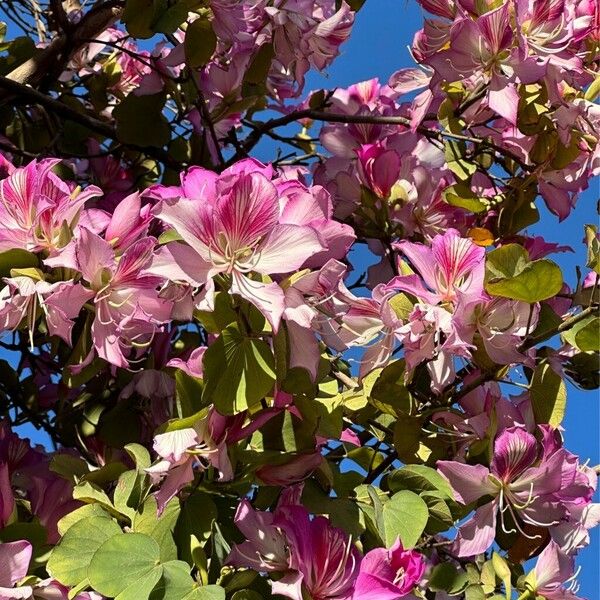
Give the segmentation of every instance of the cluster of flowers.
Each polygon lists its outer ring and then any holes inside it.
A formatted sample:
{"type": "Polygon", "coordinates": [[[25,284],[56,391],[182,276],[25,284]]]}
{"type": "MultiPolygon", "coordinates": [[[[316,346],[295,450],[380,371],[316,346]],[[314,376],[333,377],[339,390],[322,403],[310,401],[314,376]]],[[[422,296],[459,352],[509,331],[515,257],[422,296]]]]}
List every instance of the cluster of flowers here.
{"type": "MultiPolygon", "coordinates": [[[[91,77],[102,76],[108,93],[120,98],[128,94],[143,95],[155,94],[171,88],[186,66],[186,30],[193,36],[205,36],[192,28],[195,19],[202,19],[217,38],[203,66],[194,67],[192,76],[214,124],[214,130],[218,138],[224,137],[231,128],[240,124],[243,111],[262,94],[266,94],[279,108],[285,100],[298,97],[303,91],[307,72],[311,69],[323,70],[329,66],[339,53],[339,47],[350,35],[354,21],[354,12],[344,0],[340,4],[334,0],[279,0],[268,3],[264,0],[215,0],[203,14],[191,13],[186,29],[178,29],[170,38],[170,42],[160,41],[151,52],[141,49],[122,30],[110,28],[98,36],[97,40],[81,49],[72,60],[61,78],[65,82],[75,78],[84,83],[91,77]],[[250,94],[242,89],[247,85],[261,84],[261,89],[250,94]]],[[[208,131],[204,115],[193,107],[186,117],[199,132],[208,131]]],[[[78,19],[79,11],[73,11],[71,18],[78,19]]],[[[217,152],[211,137],[211,152],[217,152]]]]}
{"type": "MultiPolygon", "coordinates": [[[[176,323],[192,322],[194,309],[213,311],[217,293],[227,293],[256,307],[275,334],[284,325],[290,338],[290,367],[303,367],[315,380],[320,356],[319,340],[338,352],[354,346],[368,346],[361,363],[361,376],[387,363],[402,343],[409,378],[420,363],[426,363],[434,393],[442,391],[454,380],[456,358],[471,359],[477,342],[496,365],[528,364],[534,358],[519,351],[518,346],[537,321],[539,306],[487,296],[483,286],[485,251],[455,230],[433,236],[429,245],[403,241],[397,244],[400,275],[376,286],[370,298],[356,297],[345,285],[345,258],[355,238],[352,228],[333,219],[331,196],[322,186],[305,184],[297,170],[276,171],[249,158],[218,174],[196,167],[182,175],[180,187],[155,186],[124,198],[111,213],[98,207],[99,188],[76,189],[51,171],[57,160],[34,161],[18,169],[5,161],[6,178],[0,181],[0,250],[27,252],[38,261],[37,266],[13,270],[0,296],[0,328],[4,331],[25,328],[33,345],[44,344],[43,331],[70,344],[73,325],[85,312],[90,316],[92,345],[86,358],[72,370],[79,371],[98,357],[115,367],[131,368],[151,350],[168,343],[176,323]],[[394,308],[399,297],[411,299],[405,311],[394,308]]],[[[589,541],[587,530],[600,521],[598,506],[591,503],[597,476],[563,448],[559,432],[545,425],[536,430],[528,397],[515,402],[502,398],[497,388],[487,385],[460,399],[461,413],[438,411],[433,421],[458,439],[455,460],[438,462],[438,468],[453,487],[457,501],[467,505],[485,497],[491,501],[478,507],[471,519],[461,526],[453,548],[458,558],[487,551],[495,537],[497,518],[502,529],[536,539],[540,527],[549,529],[552,541],[539,559],[535,584],[540,594],[560,586],[573,575],[572,556],[589,541]],[[495,436],[495,453],[489,467],[465,464],[469,444],[495,436]],[[556,560],[562,568],[551,571],[556,560]]],[[[233,549],[231,564],[284,575],[273,582],[274,591],[301,600],[303,585],[314,598],[393,598],[410,591],[424,577],[425,558],[398,545],[369,552],[363,560],[345,533],[330,526],[323,517],[312,519],[299,501],[300,488],[290,488],[274,513],[255,512],[244,499],[236,520],[249,541],[233,549]]],[[[160,460],[147,470],[156,486],[159,511],[194,478],[196,470],[212,464],[224,482],[235,477],[227,448],[251,435],[277,412],[294,409],[291,395],[276,391],[274,405],[247,423],[246,414],[223,417],[213,407],[190,428],[156,435],[153,446],[160,460]]],[[[2,464],[2,513],[5,523],[14,510],[12,486],[23,476],[33,512],[48,529],[50,542],[58,539],[56,520],[72,509],[71,484],[51,474],[41,488],[27,471],[31,465],[49,475],[46,456],[25,446],[23,451],[6,450],[2,464]]],[[[309,476],[321,463],[321,440],[315,440],[315,452],[280,466],[265,466],[256,473],[266,485],[290,486],[309,476]]],[[[154,369],[139,373],[132,384],[138,393],[161,400],[151,431],[172,414],[174,380],[154,369]]],[[[162,365],[181,368],[192,376],[202,377],[204,346],[181,358],[166,351],[162,365]]],[[[528,241],[533,258],[552,249],[538,240],[528,241]]],[[[14,546],[13,550],[27,562],[27,546],[14,546]]],[[[548,304],[562,315],[568,308],[557,302],[548,304]]],[[[19,579],[23,568],[17,566],[10,583],[19,579]]],[[[11,433],[5,434],[9,444],[19,444],[11,433]]],[[[347,433],[348,440],[359,444],[357,436],[347,433]]]]}
{"type": "MultiPolygon", "coordinates": [[[[595,80],[600,52],[600,17],[597,3],[585,1],[535,1],[473,2],[466,0],[420,1],[421,5],[437,17],[426,19],[424,28],[415,35],[412,53],[419,67],[402,69],[391,76],[386,86],[373,79],[334,93],[331,112],[350,116],[405,117],[411,126],[376,124],[329,124],[321,130],[321,143],[332,154],[316,172],[316,180],[330,190],[335,199],[336,213],[344,217],[355,211],[361,199],[361,185],[388,203],[389,218],[403,227],[404,234],[420,233],[429,238],[450,223],[472,226],[464,211],[442,202],[442,192],[457,183],[457,178],[445,160],[443,147],[430,136],[423,135],[422,126],[435,128],[440,120],[452,132],[487,140],[535,176],[539,191],[549,209],[562,220],[569,214],[580,192],[588,187],[589,179],[600,171],[600,147],[597,134],[600,123],[599,107],[584,96],[582,90],[595,80]],[[402,102],[405,94],[425,88],[412,101],[402,102]]],[[[491,202],[511,189],[514,169],[509,165],[507,179],[474,167],[468,182],[473,196],[491,202]]],[[[498,213],[486,211],[483,225],[493,230],[498,213]]]]}
{"type": "MultiPolygon", "coordinates": [[[[352,228],[333,219],[331,197],[322,186],[306,186],[295,171],[276,174],[271,167],[247,158],[219,174],[196,167],[183,175],[180,187],[155,186],[122,199],[112,214],[93,205],[93,199],[101,193],[98,188],[72,189],[51,171],[55,160],[34,161],[24,168],[6,167],[11,174],[0,182],[1,251],[20,249],[37,254],[43,267],[17,271],[6,280],[0,298],[1,329],[16,329],[25,319],[32,337],[36,319],[43,314],[48,332],[70,343],[72,324],[84,306],[93,313],[92,349],[80,369],[97,356],[118,367],[129,367],[171,321],[191,321],[193,309],[213,310],[216,289],[222,289],[255,305],[276,332],[284,319],[291,341],[291,366],[305,367],[314,379],[320,355],[319,339],[339,352],[354,346],[368,346],[361,365],[361,376],[388,363],[398,344],[403,344],[409,372],[426,361],[433,392],[440,392],[454,381],[456,357],[471,359],[476,334],[492,362],[502,365],[527,362],[527,356],[518,350],[521,341],[536,325],[539,306],[487,296],[483,286],[485,250],[452,229],[434,236],[430,246],[402,240],[394,247],[413,267],[398,257],[398,270],[404,273],[376,286],[371,298],[356,297],[344,284],[346,268],[342,262],[355,238],[352,228]],[[394,308],[395,299],[405,291],[416,299],[405,316],[394,308]],[[158,236],[171,226],[182,241],[159,243],[158,236]],[[300,271],[293,279],[284,276],[300,271]]],[[[530,239],[531,259],[541,257],[555,247],[530,239]]],[[[569,307],[558,301],[552,305],[560,317],[569,307]]]]}

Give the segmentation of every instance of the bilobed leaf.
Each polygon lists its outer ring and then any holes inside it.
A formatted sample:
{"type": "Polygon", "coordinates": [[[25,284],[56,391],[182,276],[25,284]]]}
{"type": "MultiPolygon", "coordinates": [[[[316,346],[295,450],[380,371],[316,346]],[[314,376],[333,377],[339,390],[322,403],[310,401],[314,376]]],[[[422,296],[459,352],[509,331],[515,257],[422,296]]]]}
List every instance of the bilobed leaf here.
{"type": "Polygon", "coordinates": [[[495,552],[492,554],[492,565],[497,576],[504,584],[506,596],[506,600],[510,600],[512,596],[511,575],[511,571],[506,560],[502,556],[495,552]]]}
{"type": "Polygon", "coordinates": [[[177,558],[177,547],[174,541],[174,530],[181,511],[178,498],[174,498],[169,501],[164,508],[160,516],[157,513],[157,503],[154,496],[149,496],[133,519],[133,531],[137,533],[143,533],[153,538],[158,544],[160,548],[160,557],[162,561],[169,561],[177,558]]]}
{"type": "Polygon", "coordinates": [[[124,448],[128,454],[134,461],[138,469],[145,469],[149,467],[151,463],[150,455],[147,449],[139,444],[134,443],[128,444],[124,448]]]}
{"type": "Polygon", "coordinates": [[[383,506],[383,519],[385,531],[385,542],[388,547],[392,545],[399,535],[404,548],[413,548],[416,544],[425,529],[429,516],[427,504],[420,496],[408,490],[403,490],[393,495],[383,506]]]}
{"type": "Polygon", "coordinates": [[[93,589],[103,595],[114,598],[127,591],[140,588],[138,600],[148,595],[163,573],[160,564],[160,548],[157,542],[149,536],[139,533],[129,533],[111,537],[102,544],[95,552],[88,569],[88,576],[93,589]],[[144,582],[155,579],[152,587],[148,590],[144,582]]]}
{"type": "Polygon", "coordinates": [[[270,347],[265,341],[242,336],[236,326],[232,325],[224,330],[220,339],[209,347],[204,356],[205,376],[205,394],[209,394],[221,414],[229,415],[238,413],[258,404],[272,388],[275,381],[274,358],[270,347]]]}
{"type": "Polygon", "coordinates": [[[549,424],[556,428],[561,423],[565,413],[567,394],[566,386],[563,380],[551,367],[548,363],[544,362],[536,366],[530,385],[530,394],[535,420],[539,424],[549,424]]]}
{"type": "Polygon", "coordinates": [[[179,415],[182,419],[194,414],[202,408],[202,395],[204,387],[203,381],[188,374],[178,368],[175,374],[176,388],[176,403],[179,415]]]}
{"type": "Polygon", "coordinates": [[[215,503],[209,495],[201,492],[195,492],[184,501],[174,529],[174,537],[177,543],[180,558],[188,562],[192,561],[190,542],[192,536],[195,536],[199,541],[204,542],[210,537],[213,521],[217,520],[218,514],[215,503]]]}
{"type": "MultiPolygon", "coordinates": [[[[600,275],[600,239],[598,239],[598,226],[586,224],[585,227],[585,235],[587,246],[587,257],[586,266],[593,270],[600,275]]],[[[598,81],[600,81],[600,77],[599,75],[598,81]]]]}
{"type": "Polygon", "coordinates": [[[122,20],[126,27],[128,32],[135,38],[151,38],[154,33],[152,26],[156,17],[155,0],[127,0],[122,16],[122,20]]]}
{"type": "Polygon", "coordinates": [[[217,39],[210,22],[202,18],[199,18],[192,22],[188,27],[185,35],[184,46],[186,62],[190,67],[195,68],[201,67],[207,64],[211,58],[216,48],[217,39]]]}
{"type": "Polygon", "coordinates": [[[106,493],[97,485],[93,483],[85,481],[83,481],[73,488],[73,498],[89,504],[90,503],[98,503],[110,512],[113,513],[118,512],[114,507],[112,502],[106,493]]]}
{"type": "Polygon", "coordinates": [[[443,497],[449,499],[453,499],[453,491],[447,480],[443,477],[433,468],[423,465],[407,465],[396,470],[388,476],[387,482],[390,489],[394,492],[403,489],[409,489],[415,491],[437,491],[442,493],[443,497]]]}
{"type": "Polygon", "coordinates": [[[9,277],[12,269],[34,268],[39,266],[39,260],[37,255],[22,249],[13,249],[0,253],[0,277],[9,277]]]}
{"type": "Polygon", "coordinates": [[[484,211],[488,208],[487,204],[473,193],[468,185],[458,184],[447,188],[443,192],[443,198],[450,205],[465,209],[474,213],[479,213],[484,211]]]}
{"type": "Polygon", "coordinates": [[[110,538],[122,535],[121,528],[108,515],[104,516],[95,515],[81,519],[75,523],[67,530],[59,544],[53,549],[47,564],[47,569],[50,575],[66,586],[74,586],[85,580],[88,576],[88,567],[97,549],[110,538]]]}
{"type": "Polygon", "coordinates": [[[464,181],[469,180],[472,175],[477,171],[477,166],[469,159],[465,158],[466,150],[465,143],[452,140],[446,140],[444,144],[445,146],[445,154],[448,167],[455,175],[459,181],[464,181]]]}
{"type": "Polygon", "coordinates": [[[492,295],[530,303],[538,302],[553,297],[561,290],[563,283],[562,273],[558,265],[547,259],[542,259],[531,262],[525,249],[517,244],[509,244],[489,253],[486,258],[486,269],[485,290],[492,295]]]}
{"type": "Polygon", "coordinates": [[[583,352],[591,352],[600,350],[600,318],[591,316],[577,323],[570,329],[562,333],[562,336],[566,342],[583,352]]]}
{"type": "Polygon", "coordinates": [[[145,476],[136,470],[131,470],[125,472],[120,475],[116,485],[113,498],[114,506],[120,513],[132,520],[142,500],[143,485],[145,476]]]}
{"type": "Polygon", "coordinates": [[[449,563],[440,563],[434,567],[430,575],[428,588],[434,591],[445,591],[452,595],[459,594],[465,590],[469,582],[466,573],[462,570],[449,563]]]}
{"type": "Polygon", "coordinates": [[[74,524],[83,519],[94,516],[98,516],[107,518],[111,517],[103,507],[98,504],[85,504],[73,511],[68,513],[59,520],[57,527],[60,535],[64,537],[66,533],[74,524]]]}
{"type": "Polygon", "coordinates": [[[590,85],[586,91],[584,96],[587,101],[593,102],[600,94],[600,75],[597,75],[594,81],[590,85]]]}
{"type": "Polygon", "coordinates": [[[518,244],[507,244],[486,254],[486,280],[500,279],[513,277],[522,271],[529,262],[529,255],[525,248],[518,244]]]}
{"type": "Polygon", "coordinates": [[[209,585],[196,588],[180,600],[225,600],[226,596],[225,589],[218,585],[209,585]]]}
{"type": "Polygon", "coordinates": [[[249,589],[241,590],[234,593],[231,600],[263,600],[263,596],[257,592],[249,589]]]}
{"type": "Polygon", "coordinates": [[[162,565],[162,575],[150,594],[150,600],[180,600],[193,591],[195,587],[195,583],[190,574],[190,566],[185,562],[176,560],[172,560],[162,565]]]}

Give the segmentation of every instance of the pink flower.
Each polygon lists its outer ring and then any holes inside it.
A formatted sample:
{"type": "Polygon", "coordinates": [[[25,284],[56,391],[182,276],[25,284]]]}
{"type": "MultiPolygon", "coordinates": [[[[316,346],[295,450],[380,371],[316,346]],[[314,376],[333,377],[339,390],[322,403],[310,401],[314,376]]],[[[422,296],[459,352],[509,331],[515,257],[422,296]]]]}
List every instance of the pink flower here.
{"type": "Polygon", "coordinates": [[[27,598],[31,597],[33,590],[30,586],[26,586],[14,589],[14,584],[25,577],[27,573],[32,554],[32,547],[30,543],[25,540],[6,543],[0,543],[0,598],[7,599],[27,598]]]}
{"type": "Polygon", "coordinates": [[[485,270],[485,250],[466,238],[461,238],[459,232],[450,228],[442,235],[435,236],[431,243],[431,247],[406,241],[399,242],[396,246],[409,260],[420,275],[405,275],[396,277],[389,282],[388,287],[408,292],[431,304],[446,302],[455,302],[459,297],[471,299],[481,298],[483,294],[483,282],[485,270]]]}
{"type": "Polygon", "coordinates": [[[50,284],[42,280],[36,281],[29,277],[20,276],[4,279],[7,285],[0,293],[0,330],[14,330],[23,322],[27,324],[32,347],[38,308],[44,314],[49,334],[60,336],[67,344],[71,344],[71,331],[74,324],[73,319],[78,316],[83,305],[87,301],[94,295],[92,291],[86,289],[80,284],[72,281],[50,284]]]}
{"type": "Polygon", "coordinates": [[[404,550],[399,537],[390,549],[377,548],[367,553],[362,560],[353,595],[353,600],[394,600],[406,596],[422,578],[425,568],[425,562],[423,556],[414,550],[404,550]]]}
{"type": "Polygon", "coordinates": [[[527,358],[518,350],[527,334],[535,330],[537,325],[540,308],[538,304],[531,305],[527,303],[500,298],[494,298],[489,301],[482,303],[478,302],[465,306],[459,306],[456,311],[458,319],[463,327],[478,331],[486,351],[491,360],[498,364],[508,364],[524,362],[527,358]]]}
{"type": "Polygon", "coordinates": [[[581,600],[573,591],[576,587],[574,567],[574,560],[561,552],[557,544],[551,541],[538,557],[535,567],[527,576],[525,580],[525,588],[532,591],[533,595],[550,600],[581,600]]]}
{"type": "MultiPolygon", "coordinates": [[[[28,600],[32,598],[43,600],[69,600],[69,589],[52,579],[46,579],[38,582],[33,585],[24,585],[17,587],[12,587],[27,575],[32,555],[32,545],[25,540],[4,543],[0,543],[0,600],[28,600]]],[[[83,592],[74,596],[72,600],[102,600],[102,597],[94,592],[83,592]]]]}
{"type": "MultiPolygon", "coordinates": [[[[255,305],[269,321],[276,331],[284,309],[284,292],[275,281],[268,283],[249,277],[252,272],[264,275],[285,274],[299,268],[311,257],[324,249],[315,230],[308,226],[285,224],[280,221],[281,211],[278,190],[271,181],[272,169],[252,160],[245,160],[226,170],[219,176],[212,172],[196,169],[183,180],[183,190],[188,197],[175,200],[165,199],[156,212],[158,217],[175,228],[190,247],[177,243],[169,244],[164,251],[171,253],[172,261],[181,269],[180,278],[193,284],[206,284],[209,307],[212,301],[213,277],[221,272],[231,277],[231,293],[237,294],[255,305]]],[[[170,270],[166,265],[163,274],[170,270]]]]}
{"type": "Polygon", "coordinates": [[[72,189],[50,170],[61,161],[57,159],[47,159],[40,161],[32,161],[25,167],[15,169],[8,177],[0,182],[0,251],[19,248],[35,252],[55,249],[63,246],[71,239],[68,229],[75,226],[80,212],[86,201],[95,196],[101,195],[101,191],[94,186],[89,186],[84,192],[72,189]]]}
{"type": "MultiPolygon", "coordinates": [[[[144,269],[149,267],[157,240],[149,237],[140,239],[131,245],[119,256],[108,242],[85,227],[81,227],[77,238],[56,257],[45,261],[51,267],[61,266],[74,269],[80,272],[95,294],[93,301],[96,313],[92,326],[92,335],[94,347],[99,356],[114,365],[127,368],[128,362],[125,353],[148,346],[160,325],[168,321],[171,315],[172,304],[158,295],[157,286],[163,282],[162,278],[144,273],[144,269]]],[[[92,358],[91,352],[86,361],[92,358]]]]}
{"type": "Polygon", "coordinates": [[[300,454],[283,464],[268,464],[257,469],[256,474],[265,485],[278,486],[287,486],[299,483],[308,477],[320,466],[323,461],[323,457],[318,449],[313,452],[309,453],[300,454]]]}
{"type": "Polygon", "coordinates": [[[385,366],[391,358],[397,339],[401,337],[402,330],[402,322],[397,316],[389,302],[394,293],[389,290],[381,283],[373,289],[372,298],[363,298],[355,297],[348,293],[346,299],[349,305],[349,309],[342,317],[342,326],[339,333],[339,338],[347,347],[362,346],[368,346],[361,360],[361,365],[359,374],[361,378],[374,369],[385,366]]]}
{"type": "Polygon", "coordinates": [[[440,306],[433,306],[425,304],[416,304],[409,316],[407,323],[397,329],[397,336],[403,342],[407,369],[412,370],[421,363],[427,360],[427,369],[431,378],[431,388],[434,392],[438,393],[455,380],[454,356],[460,356],[470,359],[472,345],[466,340],[462,338],[453,321],[452,314],[440,306]]]}
{"type": "Polygon", "coordinates": [[[458,556],[472,556],[487,550],[494,540],[496,528],[496,514],[500,514],[500,526],[508,533],[504,515],[507,511],[520,534],[530,538],[523,530],[521,522],[538,527],[555,527],[567,514],[566,502],[569,495],[574,495],[584,502],[589,502],[590,488],[582,485],[576,459],[562,448],[559,441],[549,434],[551,428],[541,430],[545,437],[539,447],[534,436],[521,427],[514,427],[505,430],[495,439],[494,456],[489,469],[481,465],[470,465],[452,461],[438,461],[437,468],[453,487],[456,499],[463,504],[469,504],[484,496],[492,496],[492,501],[477,508],[473,516],[460,527],[455,545],[458,556]]]}
{"type": "Polygon", "coordinates": [[[281,572],[284,576],[271,583],[273,593],[297,600],[303,600],[307,594],[314,600],[351,600],[355,581],[358,574],[361,557],[351,540],[343,531],[332,526],[326,518],[320,516],[312,517],[304,507],[298,504],[302,488],[298,486],[284,491],[274,512],[254,511],[247,500],[241,501],[236,514],[236,523],[248,540],[234,546],[228,558],[228,563],[240,567],[247,567],[262,572],[281,572]]]}
{"type": "Polygon", "coordinates": [[[216,442],[211,431],[209,414],[197,420],[193,427],[170,431],[156,435],[154,439],[154,449],[159,457],[159,461],[146,470],[156,485],[160,482],[160,488],[156,494],[159,514],[161,513],[168,501],[172,498],[184,487],[194,479],[194,466],[200,466],[204,468],[212,463],[219,471],[221,480],[227,481],[233,479],[233,472],[227,453],[227,447],[223,441],[216,442]]]}
{"type": "Polygon", "coordinates": [[[380,144],[364,144],[357,150],[358,162],[358,171],[363,184],[373,191],[380,198],[388,198],[391,192],[393,186],[399,178],[400,168],[400,156],[393,150],[387,150],[380,144]]]}
{"type": "Polygon", "coordinates": [[[305,589],[313,600],[351,600],[355,582],[359,571],[361,556],[346,533],[332,526],[326,518],[320,516],[312,517],[303,506],[284,506],[279,508],[274,523],[284,531],[290,547],[290,569],[298,574],[294,581],[278,580],[272,584],[273,593],[282,595],[295,600],[303,600],[302,590],[305,589]]]}

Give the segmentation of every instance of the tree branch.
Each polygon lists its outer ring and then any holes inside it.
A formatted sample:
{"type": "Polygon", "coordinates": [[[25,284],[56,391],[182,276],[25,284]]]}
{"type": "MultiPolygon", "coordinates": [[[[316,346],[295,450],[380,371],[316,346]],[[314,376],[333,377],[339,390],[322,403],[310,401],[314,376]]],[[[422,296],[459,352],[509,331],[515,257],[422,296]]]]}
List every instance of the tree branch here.
{"type": "Polygon", "coordinates": [[[74,54],[85,44],[87,39],[95,38],[118,20],[122,13],[125,2],[121,0],[108,0],[93,7],[75,27],[54,38],[46,48],[33,56],[8,74],[6,78],[19,83],[37,86],[48,73],[54,73],[58,68],[62,69],[74,54]]]}
{"type": "MultiPolygon", "coordinates": [[[[550,339],[556,335],[571,328],[578,323],[595,313],[600,313],[600,305],[595,305],[587,308],[575,315],[567,319],[556,327],[546,332],[540,334],[527,340],[519,347],[519,351],[522,352],[535,346],[540,343],[550,339]]],[[[474,380],[463,386],[458,390],[455,389],[460,383],[453,386],[455,391],[450,394],[449,399],[450,404],[455,402],[485,383],[494,380],[498,375],[498,370],[495,370],[479,374],[474,380]]]]}
{"type": "MultiPolygon", "coordinates": [[[[275,128],[287,125],[302,119],[308,119],[325,122],[351,124],[371,124],[394,125],[410,127],[411,123],[409,118],[401,116],[363,115],[347,115],[309,109],[302,109],[281,117],[269,120],[261,124],[253,125],[254,129],[241,145],[244,153],[251,151],[263,135],[275,128]]],[[[496,152],[513,160],[525,171],[531,171],[532,167],[508,150],[501,147],[488,139],[465,135],[429,128],[420,124],[415,130],[426,138],[441,141],[445,139],[453,139],[459,141],[463,141],[490,148],[496,152]]],[[[240,158],[237,154],[227,163],[229,164],[240,158]]]]}
{"type": "MultiPolygon", "coordinates": [[[[30,104],[39,104],[58,116],[79,124],[96,133],[113,140],[118,140],[117,132],[114,126],[107,122],[86,114],[79,112],[61,101],[40,92],[31,87],[22,84],[0,75],[0,88],[25,101],[30,104]]],[[[154,159],[174,168],[183,168],[181,164],[173,159],[167,151],[158,147],[144,147],[131,144],[123,144],[128,147],[144,153],[154,159]]]]}

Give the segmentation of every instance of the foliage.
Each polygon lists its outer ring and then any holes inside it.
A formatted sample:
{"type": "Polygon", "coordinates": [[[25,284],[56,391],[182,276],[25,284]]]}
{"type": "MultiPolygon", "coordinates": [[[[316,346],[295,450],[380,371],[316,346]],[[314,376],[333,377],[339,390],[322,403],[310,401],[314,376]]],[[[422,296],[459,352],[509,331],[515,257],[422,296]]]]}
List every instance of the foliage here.
{"type": "Polygon", "coordinates": [[[572,249],[527,233],[546,210],[563,222],[600,168],[599,115],[600,8],[591,0],[418,0],[429,15],[411,47],[417,66],[398,70],[385,84],[373,79],[342,89],[304,91],[308,71],[328,69],[361,19],[362,1],[312,0],[67,0],[2,2],[0,61],[0,334],[5,356],[0,362],[0,597],[141,600],[253,600],[278,596],[299,600],[394,600],[398,598],[575,599],[575,557],[589,542],[588,530],[600,523],[600,506],[592,502],[598,472],[564,448],[560,428],[567,406],[567,380],[588,391],[598,388],[600,236],[594,224],[585,226],[576,283],[552,256],[572,249]],[[352,250],[362,244],[381,259],[365,273],[354,273],[352,250]],[[266,138],[281,149],[270,165],[253,156],[266,138]],[[43,431],[46,447],[19,437],[24,423],[43,431]]]}

